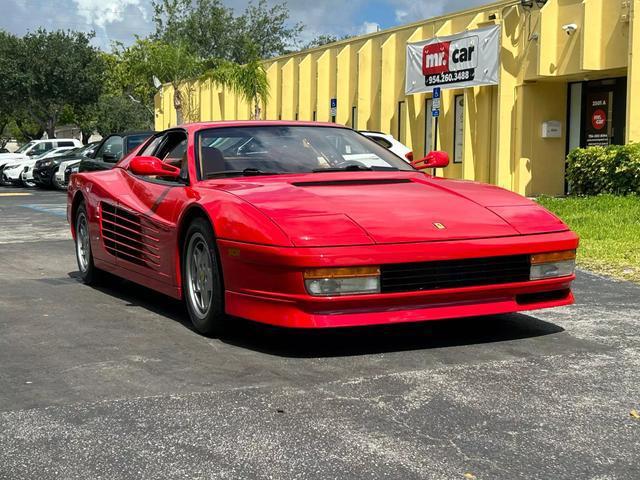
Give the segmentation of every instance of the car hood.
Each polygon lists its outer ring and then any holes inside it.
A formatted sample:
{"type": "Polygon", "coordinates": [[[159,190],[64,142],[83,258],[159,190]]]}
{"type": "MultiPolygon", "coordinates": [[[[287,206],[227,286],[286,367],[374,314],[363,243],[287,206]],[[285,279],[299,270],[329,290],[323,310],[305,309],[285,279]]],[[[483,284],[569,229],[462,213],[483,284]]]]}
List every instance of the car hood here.
{"type": "Polygon", "coordinates": [[[21,154],[9,153],[3,153],[5,154],[0,154],[0,164],[3,165],[8,163],[9,162],[15,162],[19,160],[25,159],[28,157],[26,156],[21,154]]]}
{"type": "MultiPolygon", "coordinates": [[[[491,196],[478,185],[481,200],[498,197],[492,207],[473,200],[473,190],[467,183],[460,187],[464,194],[456,192],[456,183],[449,184],[417,172],[351,172],[347,173],[323,173],[311,175],[287,175],[205,182],[208,188],[222,189],[245,200],[263,212],[285,232],[295,246],[313,246],[399,243],[486,238],[526,234],[508,220],[509,211],[505,213],[499,209],[525,207],[542,209],[532,202],[505,190],[496,189],[491,196]]],[[[566,226],[554,217],[557,230],[566,230],[566,226]]]]}
{"type": "Polygon", "coordinates": [[[28,157],[21,157],[13,159],[12,159],[4,165],[6,165],[5,169],[6,168],[12,167],[16,168],[18,167],[22,168],[26,166],[34,166],[37,160],[36,159],[32,159],[28,157]]]}

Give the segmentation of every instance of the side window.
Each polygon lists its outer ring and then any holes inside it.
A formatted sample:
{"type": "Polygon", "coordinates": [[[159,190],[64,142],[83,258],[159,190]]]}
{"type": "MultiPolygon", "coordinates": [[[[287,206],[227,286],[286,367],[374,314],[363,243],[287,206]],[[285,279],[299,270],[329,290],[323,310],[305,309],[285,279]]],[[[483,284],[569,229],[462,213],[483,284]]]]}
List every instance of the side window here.
{"type": "Polygon", "coordinates": [[[160,135],[156,137],[144,148],[144,149],[140,151],[139,155],[142,156],[154,156],[156,151],[161,143],[165,136],[161,135],[160,135]]]}
{"type": "MultiPolygon", "coordinates": [[[[139,155],[151,155],[155,156],[166,163],[181,169],[181,177],[182,181],[188,180],[188,171],[187,148],[188,143],[186,133],[179,131],[170,131],[163,135],[156,137],[139,155]]],[[[169,178],[165,178],[157,177],[161,180],[170,180],[169,178]]]]}
{"type": "Polygon", "coordinates": [[[123,137],[115,135],[110,137],[104,141],[102,145],[99,149],[94,158],[101,160],[105,162],[115,163],[122,157],[123,149],[123,137]]]}
{"type": "Polygon", "coordinates": [[[28,154],[30,156],[35,156],[43,154],[47,152],[53,148],[53,142],[40,142],[35,145],[28,154]]]}
{"type": "Polygon", "coordinates": [[[62,147],[72,147],[76,145],[72,142],[70,141],[61,141],[56,143],[59,145],[57,146],[62,147]]]}
{"type": "Polygon", "coordinates": [[[186,163],[187,138],[184,138],[172,147],[162,159],[165,162],[174,166],[181,167],[183,162],[186,163]]]}

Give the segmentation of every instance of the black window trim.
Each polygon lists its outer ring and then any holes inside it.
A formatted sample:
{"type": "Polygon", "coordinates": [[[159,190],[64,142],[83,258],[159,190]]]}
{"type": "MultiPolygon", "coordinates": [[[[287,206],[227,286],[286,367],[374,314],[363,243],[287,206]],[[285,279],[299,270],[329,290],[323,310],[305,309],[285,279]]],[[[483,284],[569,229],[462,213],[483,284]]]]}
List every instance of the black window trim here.
{"type": "MultiPolygon", "coordinates": [[[[137,175],[134,175],[129,169],[125,169],[127,173],[137,179],[150,183],[173,187],[183,187],[192,185],[191,178],[188,177],[186,182],[180,180],[176,181],[161,180],[137,175]]],[[[177,128],[172,128],[159,132],[154,135],[151,135],[140,149],[140,151],[145,150],[157,137],[166,137],[171,133],[180,133],[185,135],[187,140],[187,153],[188,149],[189,134],[187,130],[183,128],[175,127],[177,128]]],[[[156,154],[166,144],[166,139],[162,139],[151,155],[157,158],[156,154]]]]}

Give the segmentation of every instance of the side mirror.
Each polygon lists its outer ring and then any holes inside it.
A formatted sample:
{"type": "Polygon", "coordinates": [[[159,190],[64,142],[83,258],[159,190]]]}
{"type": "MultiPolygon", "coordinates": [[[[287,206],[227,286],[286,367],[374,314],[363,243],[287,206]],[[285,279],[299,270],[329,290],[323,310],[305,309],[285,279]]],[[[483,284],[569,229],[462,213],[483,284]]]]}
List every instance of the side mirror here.
{"type": "Polygon", "coordinates": [[[171,165],[162,162],[159,158],[151,156],[137,156],[130,160],[129,169],[133,174],[143,176],[155,176],[168,177],[172,179],[178,179],[180,176],[180,169],[171,165]]]}
{"type": "Polygon", "coordinates": [[[411,161],[411,165],[416,169],[420,170],[432,168],[446,168],[449,164],[449,157],[447,153],[442,151],[432,151],[425,157],[418,160],[411,161]]]}
{"type": "Polygon", "coordinates": [[[102,159],[104,162],[111,163],[117,163],[118,159],[118,157],[116,154],[108,152],[105,152],[102,157],[102,159]]]}

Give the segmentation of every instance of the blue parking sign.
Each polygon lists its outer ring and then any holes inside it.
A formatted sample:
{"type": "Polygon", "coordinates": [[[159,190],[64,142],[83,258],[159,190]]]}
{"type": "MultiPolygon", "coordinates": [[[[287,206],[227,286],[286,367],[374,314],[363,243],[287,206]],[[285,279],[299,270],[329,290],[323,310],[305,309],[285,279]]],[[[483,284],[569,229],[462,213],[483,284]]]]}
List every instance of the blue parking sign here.
{"type": "Polygon", "coordinates": [[[435,87],[433,90],[432,94],[432,98],[436,99],[440,99],[441,97],[441,87],[435,87]]]}
{"type": "Polygon", "coordinates": [[[440,109],[433,109],[432,112],[432,117],[436,118],[440,116],[440,109]]]}

